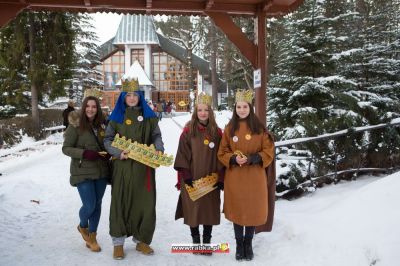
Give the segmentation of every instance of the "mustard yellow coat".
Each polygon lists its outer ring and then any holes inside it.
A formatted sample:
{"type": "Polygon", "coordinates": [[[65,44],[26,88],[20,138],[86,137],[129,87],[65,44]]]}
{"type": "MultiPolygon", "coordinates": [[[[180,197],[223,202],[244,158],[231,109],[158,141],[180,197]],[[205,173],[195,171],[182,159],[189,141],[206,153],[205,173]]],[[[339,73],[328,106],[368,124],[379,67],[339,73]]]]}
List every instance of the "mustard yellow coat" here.
{"type": "Polygon", "coordinates": [[[244,226],[257,226],[266,224],[268,213],[268,192],[266,171],[265,168],[269,166],[274,158],[274,144],[271,136],[266,132],[259,134],[251,134],[251,133],[245,121],[241,121],[239,129],[235,132],[235,136],[230,136],[230,129],[228,125],[225,129],[218,152],[218,159],[223,163],[226,168],[224,184],[224,204],[223,206],[225,217],[234,223],[244,226]],[[247,156],[254,153],[259,153],[262,158],[262,164],[254,165],[245,164],[240,167],[236,165],[234,166],[229,165],[230,159],[237,149],[247,156]]]}

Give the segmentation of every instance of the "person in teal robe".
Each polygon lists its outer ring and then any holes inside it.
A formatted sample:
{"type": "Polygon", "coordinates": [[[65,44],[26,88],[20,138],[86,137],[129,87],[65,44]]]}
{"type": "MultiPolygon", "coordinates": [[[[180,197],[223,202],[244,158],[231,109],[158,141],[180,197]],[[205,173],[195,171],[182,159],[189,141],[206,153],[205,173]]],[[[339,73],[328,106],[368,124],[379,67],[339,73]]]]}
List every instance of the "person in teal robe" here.
{"type": "Polygon", "coordinates": [[[111,146],[113,140],[116,134],[122,136],[131,141],[149,145],[153,144],[156,150],[163,154],[164,150],[163,143],[157,117],[156,115],[147,104],[145,100],[143,91],[138,90],[139,86],[136,80],[122,82],[122,91],[118,99],[115,107],[109,118],[110,121],[107,127],[104,140],[104,144],[107,150],[114,158],[113,162],[112,185],[110,215],[110,234],[112,238],[114,249],[113,257],[116,259],[124,259],[124,253],[123,249],[125,238],[132,236],[133,241],[136,242],[136,250],[144,254],[149,255],[155,253],[150,246],[154,233],[156,221],[156,194],[155,169],[145,165],[128,157],[128,151],[123,151],[111,146]]]}

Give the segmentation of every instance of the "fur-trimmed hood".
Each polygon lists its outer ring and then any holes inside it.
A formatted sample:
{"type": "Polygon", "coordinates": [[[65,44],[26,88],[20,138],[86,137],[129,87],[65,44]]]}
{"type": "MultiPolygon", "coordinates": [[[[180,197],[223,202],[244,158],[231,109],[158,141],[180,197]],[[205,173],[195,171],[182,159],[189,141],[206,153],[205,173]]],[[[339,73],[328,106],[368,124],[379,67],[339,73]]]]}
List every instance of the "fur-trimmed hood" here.
{"type": "Polygon", "coordinates": [[[80,111],[76,110],[71,112],[70,112],[68,116],[68,120],[70,125],[74,126],[75,128],[79,127],[80,117],[80,111]]]}

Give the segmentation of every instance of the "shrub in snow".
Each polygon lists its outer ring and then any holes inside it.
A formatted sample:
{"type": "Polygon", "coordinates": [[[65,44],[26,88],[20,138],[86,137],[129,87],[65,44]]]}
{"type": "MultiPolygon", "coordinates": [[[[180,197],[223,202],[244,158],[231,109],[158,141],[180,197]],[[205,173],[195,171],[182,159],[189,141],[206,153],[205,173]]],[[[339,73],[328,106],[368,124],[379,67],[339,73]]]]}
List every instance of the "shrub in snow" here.
{"type": "Polygon", "coordinates": [[[0,119],[2,119],[12,117],[16,114],[16,108],[14,106],[8,105],[2,105],[4,106],[0,106],[0,119]]]}
{"type": "MultiPolygon", "coordinates": [[[[5,137],[6,144],[12,145],[19,142],[21,139],[21,135],[25,134],[31,137],[35,137],[38,139],[45,137],[46,132],[42,131],[39,136],[35,136],[33,132],[32,121],[30,116],[23,117],[13,117],[0,120],[0,126],[3,131],[7,130],[6,134],[10,137],[5,137]],[[6,139],[7,138],[11,139],[8,142],[6,139]]],[[[40,125],[41,129],[62,125],[62,110],[54,109],[42,109],[44,110],[39,110],[39,114],[41,121],[40,125]]]]}

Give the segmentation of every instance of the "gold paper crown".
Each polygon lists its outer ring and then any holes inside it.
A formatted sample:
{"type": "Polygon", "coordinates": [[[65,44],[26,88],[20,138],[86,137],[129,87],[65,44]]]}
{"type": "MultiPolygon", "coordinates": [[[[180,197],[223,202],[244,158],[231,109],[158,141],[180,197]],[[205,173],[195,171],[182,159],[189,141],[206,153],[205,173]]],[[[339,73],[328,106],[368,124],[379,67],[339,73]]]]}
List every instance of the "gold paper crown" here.
{"type": "Polygon", "coordinates": [[[212,97],[209,95],[203,92],[201,92],[201,93],[197,95],[196,105],[199,104],[203,104],[211,106],[212,102],[212,97]]]}
{"type": "Polygon", "coordinates": [[[252,102],[254,93],[253,90],[237,90],[235,97],[235,102],[246,102],[251,104],[252,102]]]}
{"type": "Polygon", "coordinates": [[[236,155],[238,155],[242,158],[246,158],[247,160],[247,156],[243,154],[240,150],[235,150],[234,153],[236,155]]]}
{"type": "Polygon", "coordinates": [[[139,90],[139,84],[138,79],[134,79],[128,80],[130,79],[124,79],[126,80],[122,80],[122,91],[125,92],[134,92],[139,90]]]}
{"type": "Polygon", "coordinates": [[[89,96],[93,96],[100,99],[101,97],[102,99],[103,93],[101,90],[94,88],[89,88],[91,89],[86,89],[84,92],[84,98],[85,98],[89,96]]]}
{"type": "Polygon", "coordinates": [[[193,187],[189,186],[185,184],[185,187],[188,193],[190,198],[194,201],[200,198],[210,192],[216,189],[214,186],[218,180],[218,174],[216,173],[212,173],[212,174],[193,181],[193,187]]]}
{"type": "Polygon", "coordinates": [[[172,155],[163,154],[159,154],[155,149],[153,144],[149,146],[137,142],[133,142],[129,139],[127,140],[123,135],[122,137],[117,133],[111,146],[117,148],[121,150],[129,150],[128,157],[133,159],[153,168],[157,168],[161,165],[168,166],[172,165],[174,159],[172,155]]]}

